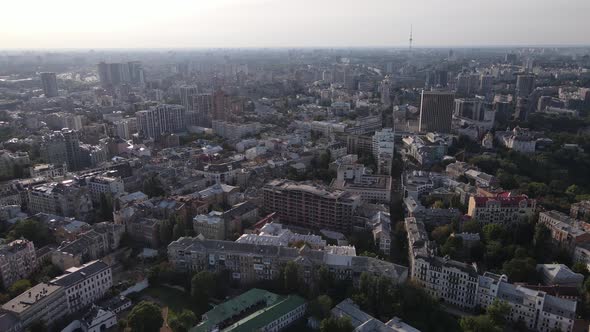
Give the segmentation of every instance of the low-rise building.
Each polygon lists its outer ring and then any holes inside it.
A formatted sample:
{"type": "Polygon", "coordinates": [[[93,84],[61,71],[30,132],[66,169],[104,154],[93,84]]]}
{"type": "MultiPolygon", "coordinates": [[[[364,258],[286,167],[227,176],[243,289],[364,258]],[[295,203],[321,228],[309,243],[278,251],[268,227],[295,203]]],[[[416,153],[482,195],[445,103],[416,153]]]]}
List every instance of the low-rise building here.
{"type": "Polygon", "coordinates": [[[367,174],[366,169],[362,164],[347,164],[345,165],[339,165],[337,172],[337,178],[332,182],[332,187],[353,194],[359,195],[364,202],[369,203],[390,203],[392,180],[390,175],[377,175],[367,174]]]}
{"type": "Polygon", "coordinates": [[[562,264],[539,264],[535,267],[537,271],[540,275],[544,284],[550,286],[565,286],[580,287],[584,280],[584,274],[576,273],[569,269],[566,265],[562,264]]]}
{"type": "Polygon", "coordinates": [[[271,332],[281,331],[304,316],[307,307],[306,300],[296,295],[282,296],[263,290],[254,288],[234,298],[220,304],[204,314],[201,323],[189,330],[193,332],[230,331],[236,332],[257,331],[271,332]]]}

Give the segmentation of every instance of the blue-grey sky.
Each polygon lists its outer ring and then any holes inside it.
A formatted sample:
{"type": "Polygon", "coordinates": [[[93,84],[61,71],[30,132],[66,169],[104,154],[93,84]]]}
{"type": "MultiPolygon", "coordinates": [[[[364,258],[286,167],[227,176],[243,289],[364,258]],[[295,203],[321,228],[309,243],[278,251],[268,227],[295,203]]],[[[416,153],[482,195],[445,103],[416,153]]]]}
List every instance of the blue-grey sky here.
{"type": "Polygon", "coordinates": [[[335,0],[104,0],[98,1],[76,0],[6,0],[2,5],[3,16],[0,22],[0,48],[172,48],[229,47],[406,46],[410,28],[413,24],[415,46],[434,46],[590,44],[590,0],[335,0]]]}

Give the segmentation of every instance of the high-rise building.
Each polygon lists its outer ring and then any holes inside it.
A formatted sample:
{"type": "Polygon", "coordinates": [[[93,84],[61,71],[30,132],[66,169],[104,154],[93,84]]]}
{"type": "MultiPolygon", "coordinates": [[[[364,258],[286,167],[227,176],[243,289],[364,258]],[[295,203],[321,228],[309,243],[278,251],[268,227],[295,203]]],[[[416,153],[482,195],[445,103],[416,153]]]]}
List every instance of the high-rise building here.
{"type": "Polygon", "coordinates": [[[494,77],[491,75],[486,74],[482,74],[480,78],[480,82],[479,91],[480,93],[485,95],[491,93],[493,89],[494,77]]]}
{"type": "Polygon", "coordinates": [[[78,170],[82,168],[80,148],[80,141],[78,136],[78,132],[74,130],[65,129],[61,131],[64,139],[66,151],[68,170],[78,170]]]}
{"type": "Polygon", "coordinates": [[[452,92],[444,91],[423,91],[421,97],[421,102],[419,128],[419,132],[429,132],[450,133],[451,131],[452,116],[454,107],[454,95],[452,92]]]}
{"type": "Polygon", "coordinates": [[[111,86],[117,86],[124,83],[144,84],[144,76],[142,64],[138,60],[126,63],[110,63],[100,62],[97,66],[98,75],[102,86],[106,87],[111,86]]]}
{"type": "Polygon", "coordinates": [[[226,118],[226,114],[227,98],[224,91],[220,89],[213,94],[212,107],[213,112],[212,113],[212,119],[215,120],[225,120],[226,118]]]}
{"type": "Polygon", "coordinates": [[[477,98],[461,98],[455,100],[455,105],[454,116],[466,119],[477,121],[493,121],[495,112],[493,110],[492,104],[481,99],[477,98]]]}
{"type": "Polygon", "coordinates": [[[198,91],[197,87],[195,86],[183,86],[179,88],[181,104],[184,106],[186,111],[190,112],[194,111],[193,96],[197,95],[198,91]]]}
{"type": "Polygon", "coordinates": [[[535,85],[535,76],[531,74],[518,74],[517,76],[516,89],[516,93],[517,97],[527,97],[531,94],[534,89],[535,85]]]}
{"type": "Polygon", "coordinates": [[[192,103],[193,105],[196,121],[195,119],[196,125],[206,127],[211,127],[212,114],[213,110],[213,95],[209,93],[205,93],[201,94],[198,94],[192,97],[193,99],[192,103]]]}
{"type": "Polygon", "coordinates": [[[136,113],[138,129],[141,135],[148,138],[156,138],[165,133],[175,133],[183,131],[186,127],[185,122],[185,111],[184,106],[167,104],[163,104],[146,110],[140,111],[136,113]]]}
{"type": "Polygon", "coordinates": [[[40,74],[40,76],[41,80],[45,97],[54,97],[58,96],[58,88],[57,84],[56,73],[52,72],[44,72],[40,74]]]}

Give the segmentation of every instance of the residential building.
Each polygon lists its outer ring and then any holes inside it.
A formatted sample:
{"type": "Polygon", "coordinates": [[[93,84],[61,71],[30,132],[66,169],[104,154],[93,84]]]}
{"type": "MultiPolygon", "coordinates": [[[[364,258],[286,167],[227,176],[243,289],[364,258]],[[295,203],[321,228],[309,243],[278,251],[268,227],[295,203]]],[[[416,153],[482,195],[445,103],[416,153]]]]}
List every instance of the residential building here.
{"type": "Polygon", "coordinates": [[[543,332],[549,332],[557,330],[565,332],[569,332],[573,331],[577,302],[550,295],[543,291],[536,290],[514,285],[509,283],[505,275],[498,275],[487,272],[480,276],[478,284],[478,301],[481,307],[485,309],[496,300],[500,300],[510,305],[511,309],[507,318],[514,322],[523,321],[527,328],[531,330],[543,332]]]}
{"type": "Polygon", "coordinates": [[[590,233],[586,223],[570,217],[563,213],[556,211],[546,211],[539,213],[539,217],[538,222],[546,226],[550,230],[552,239],[562,247],[572,252],[573,252],[576,246],[587,243],[590,243],[590,233]]]}
{"type": "Polygon", "coordinates": [[[237,123],[218,120],[213,120],[212,123],[213,132],[218,135],[229,140],[238,140],[243,137],[247,136],[251,136],[255,135],[259,133],[262,127],[260,123],[256,122],[246,123],[237,123]]]}
{"type": "Polygon", "coordinates": [[[420,132],[427,132],[450,133],[451,131],[452,118],[454,107],[454,93],[442,91],[422,91],[421,98],[419,129],[420,132]]]}
{"type": "Polygon", "coordinates": [[[125,192],[123,180],[119,177],[113,177],[106,175],[93,176],[85,179],[93,202],[97,203],[101,203],[101,198],[104,194],[107,198],[111,199],[125,192]]]}
{"type": "Polygon", "coordinates": [[[361,200],[359,195],[335,189],[286,180],[274,180],[263,186],[263,207],[267,213],[276,212],[281,222],[314,229],[327,229],[345,232],[351,232],[354,213],[361,200]]]}
{"type": "Polygon", "coordinates": [[[3,310],[16,316],[20,321],[24,329],[36,322],[41,321],[50,326],[56,321],[68,314],[68,306],[64,288],[60,286],[45,283],[41,283],[36,285],[2,305],[3,310]]]}
{"type": "Polygon", "coordinates": [[[7,150],[0,150],[0,179],[12,179],[16,177],[21,178],[25,176],[24,171],[31,163],[28,152],[15,152],[13,153],[7,150]]]}
{"type": "Polygon", "coordinates": [[[435,134],[432,133],[431,140],[426,136],[413,135],[402,138],[404,145],[406,155],[410,156],[420,164],[427,166],[441,161],[446,154],[449,146],[447,140],[435,134]]]}
{"type": "Polygon", "coordinates": [[[470,197],[469,202],[467,215],[483,224],[498,223],[508,224],[522,221],[526,221],[534,214],[536,203],[535,199],[530,199],[525,195],[513,195],[508,192],[502,192],[493,197],[479,195],[470,197]]]}
{"type": "Polygon", "coordinates": [[[394,155],[395,145],[395,131],[391,128],[385,128],[379,131],[376,131],[372,138],[372,149],[373,155],[377,162],[377,173],[382,174],[390,174],[394,155]]]}
{"type": "Polygon", "coordinates": [[[54,182],[37,185],[31,188],[28,192],[28,208],[31,213],[37,213],[41,212],[68,217],[75,217],[81,220],[85,220],[89,215],[92,210],[92,201],[87,189],[78,185],[74,180],[65,180],[60,182],[54,182]]]}
{"type": "Polygon", "coordinates": [[[373,331],[386,332],[420,332],[420,331],[401,321],[398,317],[394,317],[386,323],[384,323],[365,312],[360,309],[359,306],[354,303],[352,299],[347,298],[331,309],[332,316],[339,318],[348,318],[350,321],[354,332],[369,332],[373,331]]]}
{"type": "Polygon", "coordinates": [[[195,166],[195,171],[197,175],[201,175],[205,177],[208,181],[216,183],[231,183],[236,181],[237,174],[241,171],[242,167],[240,162],[228,161],[229,162],[207,163],[200,163],[195,166]]]}
{"type": "Polygon", "coordinates": [[[226,238],[226,232],[225,221],[222,216],[224,216],[222,212],[215,211],[211,211],[208,215],[198,215],[193,218],[193,226],[195,234],[204,236],[206,239],[223,240],[226,238]]]}
{"type": "Polygon", "coordinates": [[[590,216],[590,200],[586,200],[579,202],[575,203],[570,206],[570,216],[573,218],[581,220],[588,220],[590,216]]]}
{"type": "Polygon", "coordinates": [[[25,239],[19,239],[0,246],[0,276],[2,281],[2,285],[6,290],[15,282],[19,280],[28,278],[36,269],[38,265],[35,248],[33,242],[25,239]]]}
{"type": "Polygon", "coordinates": [[[60,165],[52,164],[38,164],[30,167],[29,171],[32,178],[40,177],[49,178],[64,177],[66,173],[67,168],[65,164],[60,165]]]}
{"type": "Polygon", "coordinates": [[[304,244],[314,249],[324,249],[327,245],[326,241],[320,236],[311,234],[301,234],[293,232],[287,228],[284,228],[282,224],[270,222],[264,225],[257,234],[242,234],[236,241],[236,243],[245,243],[288,247],[301,244],[304,244]]]}
{"type": "Polygon", "coordinates": [[[138,130],[143,137],[153,139],[158,138],[164,134],[171,134],[181,132],[186,129],[185,116],[185,107],[178,105],[162,104],[146,110],[140,111],[136,113],[137,123],[138,130]]]}
{"type": "Polygon", "coordinates": [[[57,97],[58,95],[58,87],[57,82],[56,73],[52,72],[41,72],[40,75],[41,82],[43,87],[43,91],[46,98],[57,97]]]}
{"type": "Polygon", "coordinates": [[[168,245],[168,255],[169,261],[176,270],[181,271],[199,272],[205,270],[213,271],[230,270],[232,274],[232,279],[247,284],[255,282],[277,278],[283,265],[290,261],[295,262],[299,267],[300,277],[307,283],[312,283],[316,281],[319,267],[326,267],[331,270],[337,280],[348,280],[357,283],[362,273],[366,272],[378,276],[384,276],[397,283],[405,282],[407,275],[407,268],[374,258],[362,256],[351,256],[350,250],[342,250],[338,247],[329,247],[325,250],[315,250],[308,247],[297,248],[236,242],[183,237],[168,245]]]}
{"type": "Polygon", "coordinates": [[[96,260],[77,267],[73,267],[66,270],[64,274],[51,280],[49,284],[59,286],[63,288],[66,295],[69,313],[75,313],[89,306],[103,297],[108,290],[112,287],[112,274],[111,267],[102,261],[96,260]]]}
{"type": "Polygon", "coordinates": [[[181,86],[179,89],[180,94],[180,98],[181,104],[187,112],[191,112],[195,110],[193,103],[193,97],[197,95],[198,91],[198,90],[197,86],[181,86]]]}

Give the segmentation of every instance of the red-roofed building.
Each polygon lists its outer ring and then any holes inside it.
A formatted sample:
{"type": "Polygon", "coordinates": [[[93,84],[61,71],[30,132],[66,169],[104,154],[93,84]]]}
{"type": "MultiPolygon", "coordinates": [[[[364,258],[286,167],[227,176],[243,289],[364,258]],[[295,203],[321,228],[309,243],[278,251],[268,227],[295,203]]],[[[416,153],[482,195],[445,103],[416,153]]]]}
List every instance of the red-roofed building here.
{"type": "Polygon", "coordinates": [[[468,215],[483,224],[494,223],[508,223],[517,222],[521,220],[525,220],[533,215],[536,205],[535,199],[530,199],[525,195],[513,195],[508,192],[502,192],[493,197],[477,195],[470,198],[468,209],[468,215]]]}

